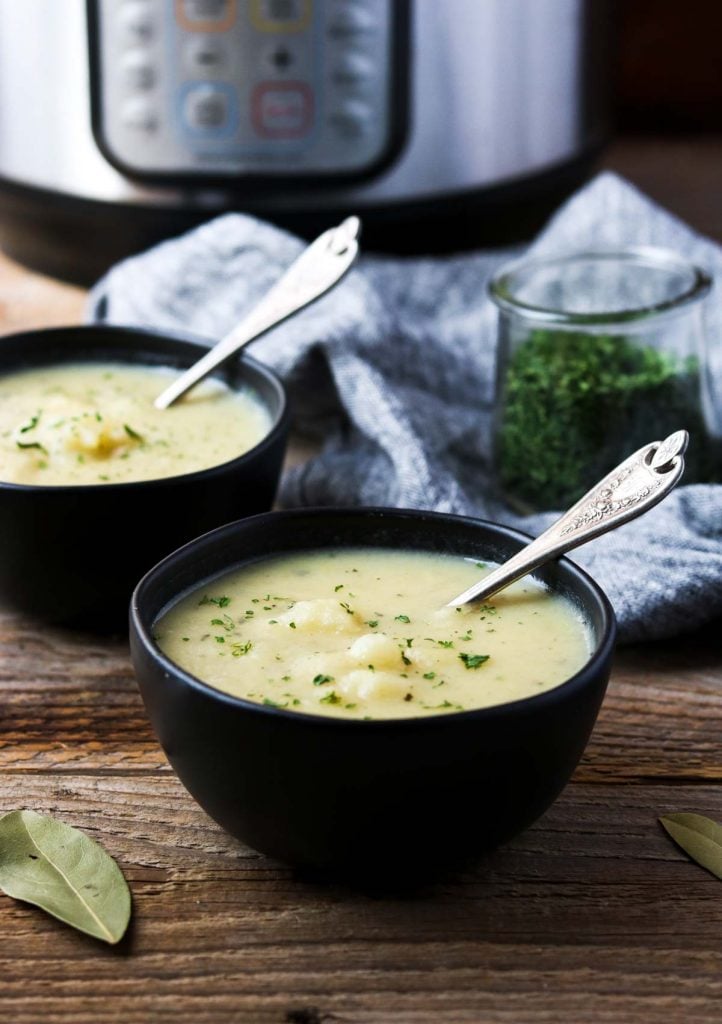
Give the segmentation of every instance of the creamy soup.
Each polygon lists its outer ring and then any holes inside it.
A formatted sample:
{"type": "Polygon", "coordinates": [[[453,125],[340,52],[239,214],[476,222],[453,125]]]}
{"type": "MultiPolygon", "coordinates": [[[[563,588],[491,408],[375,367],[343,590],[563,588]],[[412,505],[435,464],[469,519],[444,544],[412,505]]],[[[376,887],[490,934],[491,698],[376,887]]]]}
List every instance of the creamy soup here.
{"type": "Polygon", "coordinates": [[[489,603],[447,609],[443,604],[490,571],[483,563],[461,557],[376,549],[336,549],[267,559],[226,575],[185,596],[156,622],[155,638],[161,649],[174,661],[200,679],[225,692],[263,704],[303,712],[366,719],[424,716],[496,705],[534,695],[559,685],[584,665],[591,652],[590,631],[575,606],[530,578],[519,582],[489,603]]]}
{"type": "Polygon", "coordinates": [[[114,363],[73,363],[23,371],[0,377],[0,481],[34,485],[81,485],[154,479],[192,472],[229,461],[256,445],[271,429],[269,413],[250,391],[233,391],[217,380],[206,380],[166,411],[156,410],[152,401],[180,373],[177,369],[114,363]]]}

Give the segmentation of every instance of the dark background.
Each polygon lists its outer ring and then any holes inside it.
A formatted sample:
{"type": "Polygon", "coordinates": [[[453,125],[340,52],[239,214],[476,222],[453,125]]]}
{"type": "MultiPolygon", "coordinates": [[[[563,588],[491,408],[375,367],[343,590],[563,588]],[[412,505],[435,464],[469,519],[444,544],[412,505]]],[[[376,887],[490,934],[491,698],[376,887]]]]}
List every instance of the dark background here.
{"type": "Polygon", "coordinates": [[[614,61],[615,117],[618,132],[678,134],[688,132],[722,133],[722,0],[616,0],[616,41],[614,61]]]}

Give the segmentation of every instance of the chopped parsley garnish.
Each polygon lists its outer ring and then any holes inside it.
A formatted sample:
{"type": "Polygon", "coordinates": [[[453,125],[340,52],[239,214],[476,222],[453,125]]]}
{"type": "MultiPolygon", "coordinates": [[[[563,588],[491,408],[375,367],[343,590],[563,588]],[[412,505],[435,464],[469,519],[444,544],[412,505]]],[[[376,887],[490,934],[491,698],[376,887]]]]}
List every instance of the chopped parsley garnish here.
{"type": "Polygon", "coordinates": [[[225,637],[221,635],[216,635],[214,638],[216,642],[220,644],[224,644],[225,642],[225,637]]]}
{"type": "Polygon", "coordinates": [[[465,665],[466,669],[476,669],[489,660],[490,655],[461,653],[458,657],[465,665]]]}
{"type": "Polygon", "coordinates": [[[252,641],[247,641],[243,643],[237,642],[232,644],[231,649],[231,653],[233,657],[240,657],[249,653],[253,646],[252,641]]]}
{"type": "Polygon", "coordinates": [[[287,703],[283,703],[277,702],[269,698],[265,697],[263,699],[263,704],[267,706],[278,708],[283,708],[287,707],[287,703]]]}
{"type": "Polygon", "coordinates": [[[429,672],[423,674],[423,678],[429,680],[436,678],[436,674],[433,670],[429,672]]]}
{"type": "Polygon", "coordinates": [[[367,620],[365,624],[369,626],[369,627],[373,629],[377,627],[378,627],[378,620],[367,620]]]}
{"type": "Polygon", "coordinates": [[[289,628],[294,629],[294,631],[297,627],[296,628],[296,623],[292,621],[292,622],[289,623],[289,628]]]}
{"type": "Polygon", "coordinates": [[[340,703],[341,703],[341,698],[334,692],[336,691],[332,691],[321,698],[320,702],[334,705],[340,703]]]}
{"type": "Polygon", "coordinates": [[[221,626],[228,631],[234,629],[235,625],[234,621],[227,614],[220,618],[214,618],[209,621],[213,625],[221,626]]]}
{"type": "Polygon", "coordinates": [[[313,686],[318,686],[333,682],[335,678],[329,675],[319,674],[314,677],[313,682],[313,686]]]}
{"type": "Polygon", "coordinates": [[[143,436],[133,429],[128,423],[124,424],[124,429],[127,435],[132,439],[140,441],[144,440],[143,436]]]}
{"type": "Polygon", "coordinates": [[[214,597],[210,597],[205,595],[199,602],[199,606],[210,604],[214,604],[221,608],[226,607],[230,604],[231,598],[226,596],[214,597]]]}
{"type": "Polygon", "coordinates": [[[411,659],[408,658],[404,651],[405,650],[401,650],[401,658],[402,662],[406,665],[411,665],[412,663],[411,659]]]}
{"type": "Polygon", "coordinates": [[[334,592],[336,593],[342,589],[344,585],[340,584],[334,587],[334,592]]]}
{"type": "Polygon", "coordinates": [[[449,649],[454,647],[453,641],[447,640],[437,640],[436,643],[443,648],[449,649]]]}
{"type": "Polygon", "coordinates": [[[406,624],[410,623],[410,618],[406,615],[403,614],[395,616],[395,621],[399,621],[406,624]]]}
{"type": "Polygon", "coordinates": [[[353,615],[354,613],[353,608],[352,610],[348,603],[344,602],[339,602],[340,606],[345,610],[347,614],[353,615]]]}
{"type": "Polygon", "coordinates": [[[39,421],[40,417],[40,413],[38,413],[31,418],[30,422],[19,429],[19,433],[24,434],[36,427],[39,421]]]}
{"type": "Polygon", "coordinates": [[[22,442],[17,439],[16,446],[20,449],[37,449],[41,451],[47,455],[47,451],[41,443],[37,442],[22,442]]]}

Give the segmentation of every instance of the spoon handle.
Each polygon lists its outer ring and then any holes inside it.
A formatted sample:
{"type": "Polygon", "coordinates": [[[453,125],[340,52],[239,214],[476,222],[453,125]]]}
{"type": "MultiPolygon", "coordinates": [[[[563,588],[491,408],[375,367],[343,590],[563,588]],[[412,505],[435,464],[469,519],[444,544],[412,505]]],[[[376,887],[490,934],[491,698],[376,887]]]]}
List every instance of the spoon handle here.
{"type": "Polygon", "coordinates": [[[154,404],[157,409],[166,409],[219,365],[250,342],[321,296],[337,283],[351,267],[358,254],[358,236],[361,224],[357,217],[349,217],[338,226],[327,230],[309,245],[243,320],[230,332],[156,398],[154,404]]]}
{"type": "Polygon", "coordinates": [[[454,598],[448,605],[457,607],[471,601],[485,600],[548,561],[644,513],[663,499],[679,481],[684,469],[684,455],[689,439],[688,431],[678,430],[661,442],[656,441],[644,446],[624,461],[588,492],[542,534],[479,582],[454,598]]]}

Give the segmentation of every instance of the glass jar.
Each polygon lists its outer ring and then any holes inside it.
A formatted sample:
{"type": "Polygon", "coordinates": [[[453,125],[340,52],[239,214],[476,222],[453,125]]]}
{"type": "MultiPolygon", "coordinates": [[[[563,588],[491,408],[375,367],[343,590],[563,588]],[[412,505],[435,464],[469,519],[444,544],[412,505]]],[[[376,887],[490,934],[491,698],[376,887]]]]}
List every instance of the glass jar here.
{"type": "Polygon", "coordinates": [[[712,282],[704,271],[661,249],[590,252],[519,260],[500,268],[490,283],[490,296],[499,308],[495,458],[501,495],[519,511],[566,508],[635,449],[684,427],[690,434],[685,482],[712,480],[720,476],[720,416],[707,385],[702,307],[712,282]]]}

